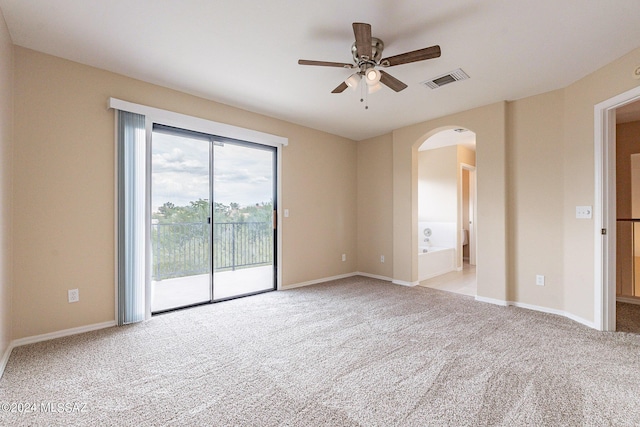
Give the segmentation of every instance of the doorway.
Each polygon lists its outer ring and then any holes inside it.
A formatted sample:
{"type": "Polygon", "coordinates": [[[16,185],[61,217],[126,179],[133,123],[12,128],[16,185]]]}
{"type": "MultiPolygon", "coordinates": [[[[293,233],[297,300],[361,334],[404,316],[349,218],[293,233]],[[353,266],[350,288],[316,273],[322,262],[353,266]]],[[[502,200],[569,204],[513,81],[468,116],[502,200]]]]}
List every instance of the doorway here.
{"type": "Polygon", "coordinates": [[[615,132],[616,146],[616,318],[616,331],[640,333],[640,135],[640,100],[632,103],[616,109],[616,128],[615,132]]]}
{"type": "Polygon", "coordinates": [[[461,211],[460,216],[462,220],[461,236],[462,244],[461,242],[462,249],[460,254],[462,258],[462,263],[472,266],[476,266],[476,236],[475,232],[476,226],[476,186],[476,167],[462,163],[460,164],[461,174],[462,192],[461,190],[462,202],[460,205],[461,211]]]}
{"type": "Polygon", "coordinates": [[[151,314],[276,290],[276,225],[275,221],[276,185],[276,148],[158,124],[153,124],[151,140],[151,314]]]}
{"type": "Polygon", "coordinates": [[[473,296],[477,295],[476,272],[476,231],[475,133],[467,129],[459,127],[451,127],[439,130],[423,141],[418,148],[417,161],[418,277],[419,285],[473,296]]]}
{"type": "MultiPolygon", "coordinates": [[[[640,106],[640,86],[598,104],[594,108],[595,136],[595,153],[596,164],[595,168],[596,186],[594,213],[595,235],[595,266],[594,325],[596,329],[607,331],[616,331],[616,311],[618,270],[619,264],[617,253],[617,234],[619,230],[617,210],[616,159],[616,131],[617,113],[633,105],[640,106]]],[[[622,221],[620,228],[626,227],[622,221]]]]}

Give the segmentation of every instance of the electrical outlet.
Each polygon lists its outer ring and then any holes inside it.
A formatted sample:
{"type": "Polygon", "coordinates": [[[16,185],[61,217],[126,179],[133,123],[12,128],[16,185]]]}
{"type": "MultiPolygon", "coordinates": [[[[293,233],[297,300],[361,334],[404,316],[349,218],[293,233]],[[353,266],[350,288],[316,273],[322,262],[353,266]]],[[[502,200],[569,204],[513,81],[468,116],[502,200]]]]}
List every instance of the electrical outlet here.
{"type": "Polygon", "coordinates": [[[386,256],[382,255],[380,257],[380,262],[383,263],[385,262],[385,257],[386,256]]]}
{"type": "Polygon", "coordinates": [[[343,262],[346,261],[346,254],[342,254],[342,260],[343,262]]]}
{"type": "Polygon", "coordinates": [[[79,300],[79,290],[77,289],[72,289],[68,290],[68,301],[69,303],[78,302],[79,300]]]}
{"type": "Polygon", "coordinates": [[[545,284],[545,276],[543,275],[536,275],[536,285],[540,286],[544,286],[545,284]]]}

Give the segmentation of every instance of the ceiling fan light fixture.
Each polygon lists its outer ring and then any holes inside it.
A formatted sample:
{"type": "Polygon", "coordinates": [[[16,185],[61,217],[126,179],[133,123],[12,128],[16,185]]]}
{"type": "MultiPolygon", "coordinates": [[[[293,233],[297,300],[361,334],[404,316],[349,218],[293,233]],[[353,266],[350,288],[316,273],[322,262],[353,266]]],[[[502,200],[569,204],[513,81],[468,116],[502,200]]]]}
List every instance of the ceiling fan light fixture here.
{"type": "Polygon", "coordinates": [[[346,85],[350,87],[351,89],[356,90],[357,87],[360,81],[361,77],[359,74],[355,73],[345,80],[346,85]]]}
{"type": "Polygon", "coordinates": [[[373,68],[368,68],[370,69],[366,70],[365,75],[366,83],[371,86],[374,86],[378,84],[381,78],[381,74],[377,69],[373,68]]]}
{"type": "Polygon", "coordinates": [[[368,94],[372,94],[378,91],[382,88],[382,84],[378,82],[379,83],[368,85],[368,94]]]}

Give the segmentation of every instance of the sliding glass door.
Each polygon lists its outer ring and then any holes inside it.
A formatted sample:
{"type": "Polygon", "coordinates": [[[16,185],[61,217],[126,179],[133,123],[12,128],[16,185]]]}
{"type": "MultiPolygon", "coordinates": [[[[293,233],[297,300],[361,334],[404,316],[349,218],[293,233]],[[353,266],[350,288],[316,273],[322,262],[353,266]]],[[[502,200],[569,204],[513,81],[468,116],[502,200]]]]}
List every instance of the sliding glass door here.
{"type": "Polygon", "coordinates": [[[275,160],[275,148],[236,141],[228,141],[222,145],[214,145],[214,162],[213,173],[214,227],[213,231],[214,247],[213,265],[214,269],[213,299],[218,300],[274,289],[275,270],[274,265],[274,240],[275,160]]]}
{"type": "Polygon", "coordinates": [[[275,148],[234,140],[228,140],[205,134],[154,124],[152,137],[151,160],[151,268],[152,272],[151,295],[151,312],[156,313],[209,302],[218,301],[275,289],[275,235],[274,231],[275,171],[275,148]]]}
{"type": "Polygon", "coordinates": [[[211,301],[211,266],[210,197],[211,176],[210,163],[210,144],[208,140],[197,135],[156,126],[152,135],[152,184],[151,245],[152,261],[151,312],[159,312],[211,301]]]}

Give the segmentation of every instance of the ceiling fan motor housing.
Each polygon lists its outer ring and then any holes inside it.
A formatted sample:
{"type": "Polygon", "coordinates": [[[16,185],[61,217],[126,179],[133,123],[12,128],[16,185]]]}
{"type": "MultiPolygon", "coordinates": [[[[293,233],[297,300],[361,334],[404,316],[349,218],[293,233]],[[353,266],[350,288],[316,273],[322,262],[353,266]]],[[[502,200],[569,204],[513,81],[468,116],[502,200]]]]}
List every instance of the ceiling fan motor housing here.
{"type": "Polygon", "coordinates": [[[354,60],[358,66],[362,69],[363,64],[366,69],[378,65],[382,57],[382,53],[384,49],[384,45],[383,41],[377,38],[373,37],[371,38],[372,50],[372,58],[365,59],[359,56],[357,51],[356,42],[354,42],[351,49],[354,60]]]}

